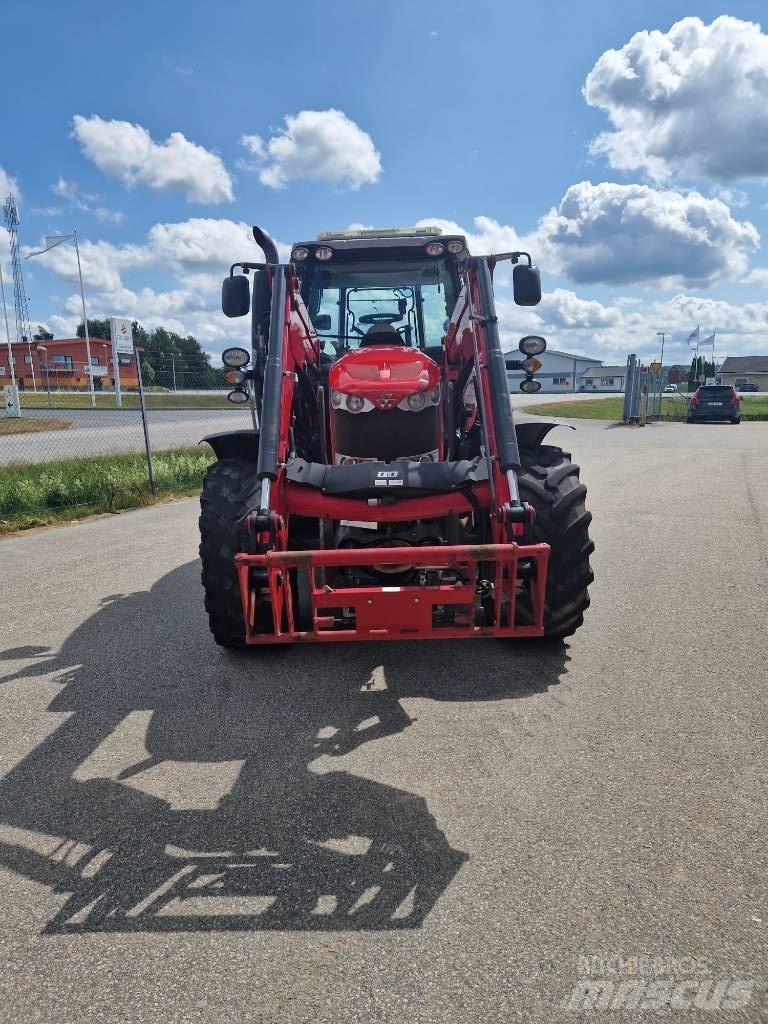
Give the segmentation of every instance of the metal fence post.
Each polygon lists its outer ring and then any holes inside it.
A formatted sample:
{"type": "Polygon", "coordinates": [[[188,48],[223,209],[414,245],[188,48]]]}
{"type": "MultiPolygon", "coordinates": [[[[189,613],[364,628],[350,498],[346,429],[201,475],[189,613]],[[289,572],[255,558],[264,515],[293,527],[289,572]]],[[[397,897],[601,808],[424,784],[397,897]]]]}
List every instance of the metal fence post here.
{"type": "Polygon", "coordinates": [[[634,390],[636,373],[636,358],[635,354],[630,354],[627,359],[627,366],[625,378],[625,389],[622,412],[622,420],[626,423],[631,419],[632,398],[634,390]]]}
{"type": "Polygon", "coordinates": [[[150,488],[152,495],[156,496],[156,488],[152,455],[148,429],[141,366],[141,356],[144,350],[141,348],[136,348],[136,359],[140,406],[147,461],[148,476],[150,488]]]}

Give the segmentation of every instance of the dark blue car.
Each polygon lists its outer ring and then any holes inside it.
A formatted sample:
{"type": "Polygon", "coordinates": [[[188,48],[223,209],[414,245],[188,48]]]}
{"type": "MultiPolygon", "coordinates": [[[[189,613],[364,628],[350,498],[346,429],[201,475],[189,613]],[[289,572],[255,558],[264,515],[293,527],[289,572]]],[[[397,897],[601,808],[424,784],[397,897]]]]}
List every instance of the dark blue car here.
{"type": "Polygon", "coordinates": [[[734,387],[730,385],[707,385],[699,387],[690,399],[687,416],[687,423],[723,420],[733,423],[740,423],[740,398],[734,387]]]}

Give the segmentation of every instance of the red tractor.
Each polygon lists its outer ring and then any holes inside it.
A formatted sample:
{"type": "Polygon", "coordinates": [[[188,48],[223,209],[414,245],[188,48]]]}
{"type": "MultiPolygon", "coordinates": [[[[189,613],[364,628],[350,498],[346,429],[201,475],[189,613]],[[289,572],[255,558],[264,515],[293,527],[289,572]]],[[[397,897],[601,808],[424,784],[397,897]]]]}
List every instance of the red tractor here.
{"type": "Polygon", "coordinates": [[[233,401],[250,405],[254,429],[208,436],[217,458],[204,481],[200,516],[202,577],[211,630],[219,645],[237,648],[292,642],[480,637],[565,637],[581,626],[591,580],[589,523],[579,469],[562,449],[542,443],[554,422],[514,422],[506,369],[522,369],[521,390],[534,393],[541,386],[533,376],[547,342],[535,335],[520,340],[521,359],[504,361],[492,291],[494,267],[511,259],[515,303],[529,307],[541,301],[540,277],[527,252],[471,257],[464,237],[426,228],[322,233],[315,241],[294,244],[288,263],[280,263],[274,243],[261,229],[252,229],[266,262],[233,264],[222,290],[223,312],[230,317],[252,314],[251,349],[229,349],[223,354],[233,401]]]}

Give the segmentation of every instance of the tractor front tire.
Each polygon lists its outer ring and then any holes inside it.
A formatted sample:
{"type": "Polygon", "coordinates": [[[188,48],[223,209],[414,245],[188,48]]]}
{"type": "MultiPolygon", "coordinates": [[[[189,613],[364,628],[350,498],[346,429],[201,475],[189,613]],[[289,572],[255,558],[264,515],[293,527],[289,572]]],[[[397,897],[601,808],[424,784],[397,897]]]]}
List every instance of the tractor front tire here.
{"type": "Polygon", "coordinates": [[[199,552],[202,564],[201,576],[210,629],[217,644],[225,648],[246,649],[244,618],[234,560],[236,552],[244,550],[247,539],[242,519],[258,499],[258,485],[255,462],[229,457],[213,464],[204,478],[199,523],[201,540],[199,552]]]}
{"type": "Polygon", "coordinates": [[[592,516],[585,506],[586,487],[579,480],[579,467],[571,461],[570,455],[556,446],[544,446],[520,451],[522,467],[518,477],[521,500],[528,502],[536,509],[536,520],[531,532],[533,541],[550,544],[550,551],[544,617],[545,636],[554,639],[571,635],[582,625],[584,612],[590,604],[588,589],[594,578],[590,563],[590,557],[595,547],[588,534],[592,516]]]}

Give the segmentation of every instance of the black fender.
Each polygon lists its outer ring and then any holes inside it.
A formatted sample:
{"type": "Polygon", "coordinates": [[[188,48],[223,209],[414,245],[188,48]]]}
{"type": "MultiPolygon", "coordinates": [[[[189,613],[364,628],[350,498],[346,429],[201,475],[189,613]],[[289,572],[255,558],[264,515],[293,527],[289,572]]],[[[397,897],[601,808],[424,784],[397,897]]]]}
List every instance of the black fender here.
{"type": "Polygon", "coordinates": [[[256,462],[258,458],[259,444],[259,432],[252,429],[217,433],[204,437],[199,443],[206,443],[210,445],[219,461],[224,459],[235,458],[256,462]]]}
{"type": "Polygon", "coordinates": [[[538,418],[529,420],[515,422],[515,429],[519,448],[531,449],[541,446],[547,434],[556,427],[566,427],[573,430],[577,429],[571,424],[560,421],[552,421],[538,418]]]}

